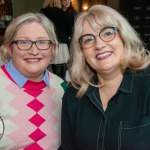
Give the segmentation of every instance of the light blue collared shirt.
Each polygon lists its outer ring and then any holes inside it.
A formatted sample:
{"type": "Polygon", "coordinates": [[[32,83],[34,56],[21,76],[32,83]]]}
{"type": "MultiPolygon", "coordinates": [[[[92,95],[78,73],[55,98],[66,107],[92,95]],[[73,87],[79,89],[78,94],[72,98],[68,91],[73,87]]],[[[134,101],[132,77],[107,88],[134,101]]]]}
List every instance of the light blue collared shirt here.
{"type": "MultiPolygon", "coordinates": [[[[12,78],[21,89],[27,81],[29,79],[27,78],[18,71],[15,67],[12,62],[12,60],[9,61],[9,62],[5,64],[6,69],[12,78]]],[[[44,75],[41,80],[43,80],[48,87],[50,87],[49,80],[48,70],[46,69],[45,73],[44,74],[44,75]]]]}

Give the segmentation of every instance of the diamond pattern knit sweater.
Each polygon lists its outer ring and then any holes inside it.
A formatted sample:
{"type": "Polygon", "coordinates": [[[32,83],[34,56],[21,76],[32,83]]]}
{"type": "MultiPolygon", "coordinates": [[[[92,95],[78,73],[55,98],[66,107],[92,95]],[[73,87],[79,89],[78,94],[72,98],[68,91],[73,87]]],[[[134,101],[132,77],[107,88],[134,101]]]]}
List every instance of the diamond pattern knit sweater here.
{"type": "Polygon", "coordinates": [[[12,79],[4,67],[0,69],[0,150],[55,150],[59,147],[60,141],[60,123],[61,105],[62,97],[64,93],[64,87],[65,83],[60,78],[53,74],[49,72],[50,85],[49,89],[43,81],[39,82],[27,81],[23,88],[20,89],[12,79]]]}

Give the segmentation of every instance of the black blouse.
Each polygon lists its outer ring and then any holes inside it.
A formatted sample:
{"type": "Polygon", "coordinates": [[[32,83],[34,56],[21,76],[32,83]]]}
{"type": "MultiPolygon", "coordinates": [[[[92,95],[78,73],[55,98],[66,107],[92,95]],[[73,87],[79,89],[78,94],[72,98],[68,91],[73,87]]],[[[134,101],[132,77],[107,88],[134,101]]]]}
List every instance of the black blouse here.
{"type": "Polygon", "coordinates": [[[77,90],[72,87],[68,87],[67,91],[63,97],[62,114],[62,144],[61,149],[64,150],[150,150],[150,74],[148,70],[144,73],[139,73],[139,74],[128,72],[125,73],[123,80],[116,94],[110,99],[106,111],[103,110],[101,101],[98,89],[94,87],[90,87],[87,91],[85,95],[80,99],[76,98],[77,90]]]}

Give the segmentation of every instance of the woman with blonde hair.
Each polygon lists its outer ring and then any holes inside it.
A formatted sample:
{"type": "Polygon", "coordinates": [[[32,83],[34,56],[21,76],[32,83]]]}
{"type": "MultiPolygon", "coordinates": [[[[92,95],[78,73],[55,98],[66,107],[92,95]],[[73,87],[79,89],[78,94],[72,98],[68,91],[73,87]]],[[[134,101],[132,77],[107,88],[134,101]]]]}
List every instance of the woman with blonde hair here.
{"type": "Polygon", "coordinates": [[[105,5],[95,5],[80,14],[76,19],[74,32],[71,49],[71,84],[68,88],[63,98],[62,111],[62,128],[61,126],[62,134],[62,144],[61,149],[64,150],[148,150],[150,147],[150,138],[149,134],[150,130],[150,66],[149,68],[150,60],[150,53],[144,48],[144,44],[140,39],[138,34],[122,15],[115,10],[105,5]]]}

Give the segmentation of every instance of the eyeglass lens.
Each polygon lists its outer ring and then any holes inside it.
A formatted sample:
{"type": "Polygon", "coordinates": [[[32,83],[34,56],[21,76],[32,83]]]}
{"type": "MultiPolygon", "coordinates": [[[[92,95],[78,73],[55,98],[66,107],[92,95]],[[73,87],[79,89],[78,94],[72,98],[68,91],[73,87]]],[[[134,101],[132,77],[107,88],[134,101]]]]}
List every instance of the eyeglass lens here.
{"type": "MultiPolygon", "coordinates": [[[[108,42],[114,39],[116,32],[117,31],[115,27],[109,27],[102,29],[99,34],[99,36],[101,39],[102,40],[106,42],[108,42]]],[[[79,38],[79,42],[82,48],[89,48],[93,46],[95,42],[96,36],[92,34],[88,34],[84,35],[79,38]]]]}
{"type": "Polygon", "coordinates": [[[38,49],[41,50],[45,50],[49,49],[49,48],[52,43],[50,40],[40,40],[36,41],[24,40],[17,40],[10,43],[13,44],[17,44],[18,49],[23,50],[29,50],[32,46],[34,43],[38,49]]]}

